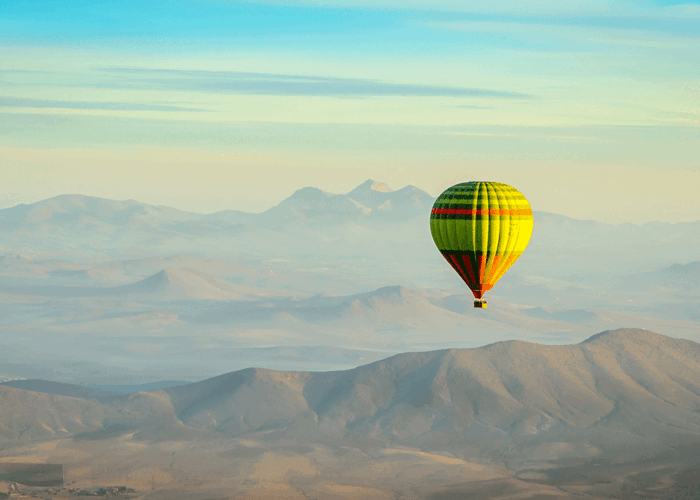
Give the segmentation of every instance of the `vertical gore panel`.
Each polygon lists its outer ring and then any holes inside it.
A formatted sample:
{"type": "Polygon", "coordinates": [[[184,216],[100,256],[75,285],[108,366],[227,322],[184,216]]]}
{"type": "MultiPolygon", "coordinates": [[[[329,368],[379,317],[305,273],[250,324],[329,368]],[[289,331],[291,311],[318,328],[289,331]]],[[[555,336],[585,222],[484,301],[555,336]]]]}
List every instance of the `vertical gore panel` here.
{"type": "Polygon", "coordinates": [[[496,277],[501,268],[502,260],[502,256],[498,255],[494,255],[489,259],[492,263],[490,268],[487,272],[487,276],[485,282],[485,283],[493,285],[496,281],[496,277]]]}
{"type": "MultiPolygon", "coordinates": [[[[489,224],[488,217],[482,217],[475,217],[474,226],[476,235],[475,238],[475,252],[478,252],[477,255],[485,255],[488,251],[489,224]]],[[[488,192],[486,188],[486,183],[480,182],[478,185],[478,190],[476,198],[478,200],[476,208],[481,207],[488,207],[488,192]]],[[[481,282],[481,273],[479,277],[479,282],[481,282]]]]}
{"type": "MultiPolygon", "coordinates": [[[[494,263],[489,276],[489,283],[495,283],[506,260],[506,251],[508,242],[510,238],[512,215],[500,215],[499,228],[500,231],[498,246],[496,253],[498,257],[498,264],[494,263]]],[[[509,198],[511,194],[508,186],[500,183],[494,183],[494,186],[499,196],[499,203],[501,208],[505,210],[510,210],[516,207],[509,198]]]]}
{"type": "Polygon", "coordinates": [[[486,269],[487,255],[477,255],[478,267],[478,276],[477,283],[481,285],[486,282],[485,277],[486,269]]]}
{"type": "Polygon", "coordinates": [[[474,284],[474,285],[478,284],[477,278],[475,274],[475,267],[472,261],[472,256],[466,254],[462,256],[462,261],[466,268],[469,277],[470,283],[474,284]]]}
{"type": "Polygon", "coordinates": [[[455,269],[465,282],[468,286],[470,284],[469,280],[458,260],[456,256],[453,254],[448,255],[444,254],[444,256],[448,261],[453,268],[455,269]]]}
{"type": "Polygon", "coordinates": [[[484,183],[486,188],[488,201],[486,207],[482,207],[487,210],[483,218],[488,220],[487,259],[483,283],[487,282],[493,266],[493,258],[497,252],[500,233],[500,216],[496,213],[490,212],[493,210],[500,210],[500,205],[497,192],[494,188],[494,183],[484,183]]]}

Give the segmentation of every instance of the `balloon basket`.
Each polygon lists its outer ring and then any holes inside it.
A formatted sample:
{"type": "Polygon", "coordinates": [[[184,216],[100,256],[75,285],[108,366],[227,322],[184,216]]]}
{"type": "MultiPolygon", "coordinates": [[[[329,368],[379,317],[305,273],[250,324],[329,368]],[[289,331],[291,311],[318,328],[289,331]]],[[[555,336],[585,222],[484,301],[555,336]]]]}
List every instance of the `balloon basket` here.
{"type": "Polygon", "coordinates": [[[474,303],[474,307],[477,308],[487,308],[487,302],[482,300],[475,300],[474,303]]]}

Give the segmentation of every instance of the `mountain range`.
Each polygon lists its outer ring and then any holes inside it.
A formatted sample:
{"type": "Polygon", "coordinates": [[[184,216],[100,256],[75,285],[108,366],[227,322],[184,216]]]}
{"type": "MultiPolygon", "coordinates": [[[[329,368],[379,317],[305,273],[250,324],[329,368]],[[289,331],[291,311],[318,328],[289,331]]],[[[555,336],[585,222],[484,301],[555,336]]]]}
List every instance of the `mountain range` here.
{"type": "MultiPolygon", "coordinates": [[[[394,191],[386,184],[369,179],[346,194],[332,194],[313,187],[301,188],[274,207],[258,214],[229,210],[206,215],[187,212],[168,207],[147,205],[133,200],[115,201],[80,195],[64,195],[34,203],[0,210],[0,252],[56,258],[73,261],[145,258],[181,254],[202,257],[261,261],[286,259],[303,267],[312,262],[317,265],[337,267],[344,262],[353,267],[364,260],[364,266],[387,277],[401,263],[401,272],[410,279],[429,282],[434,286],[445,282],[439,271],[444,265],[434,248],[428,228],[429,215],[434,197],[412,185],[394,191]],[[422,262],[419,267],[409,262],[422,262]]],[[[535,227],[529,248],[515,268],[524,273],[555,278],[574,277],[579,279],[654,270],[679,263],[683,264],[700,259],[700,221],[688,223],[607,224],[579,220],[538,211],[534,206],[535,227]]]]}

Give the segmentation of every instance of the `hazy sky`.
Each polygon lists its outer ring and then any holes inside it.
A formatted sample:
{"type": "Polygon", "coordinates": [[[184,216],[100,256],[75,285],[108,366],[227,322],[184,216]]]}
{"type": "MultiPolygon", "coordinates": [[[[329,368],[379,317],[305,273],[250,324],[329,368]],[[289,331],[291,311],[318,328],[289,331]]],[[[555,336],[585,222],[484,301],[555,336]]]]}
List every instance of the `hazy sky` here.
{"type": "Polygon", "coordinates": [[[256,212],[272,207],[300,187],[313,186],[332,192],[347,192],[368,178],[386,182],[396,189],[411,183],[435,195],[458,181],[493,180],[512,184],[527,196],[534,209],[609,222],[683,221],[700,220],[700,3],[620,1],[496,0],[492,2],[447,0],[185,1],[102,0],[4,1],[0,12],[0,208],[70,192],[168,205],[201,213],[232,209],[256,212]]]}

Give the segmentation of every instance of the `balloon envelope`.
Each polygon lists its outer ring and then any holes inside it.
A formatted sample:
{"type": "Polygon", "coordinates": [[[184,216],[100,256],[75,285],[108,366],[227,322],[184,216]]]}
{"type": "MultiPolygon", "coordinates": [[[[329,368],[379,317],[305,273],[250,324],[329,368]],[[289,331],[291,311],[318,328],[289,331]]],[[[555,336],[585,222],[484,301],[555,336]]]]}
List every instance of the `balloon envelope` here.
{"type": "Polygon", "coordinates": [[[503,183],[489,182],[468,182],[455,185],[444,191],[435,201],[431,214],[430,226],[434,241],[441,253],[470,288],[476,299],[481,299],[484,293],[490,289],[521,255],[530,240],[533,227],[532,210],[526,198],[514,188],[503,183]]]}

